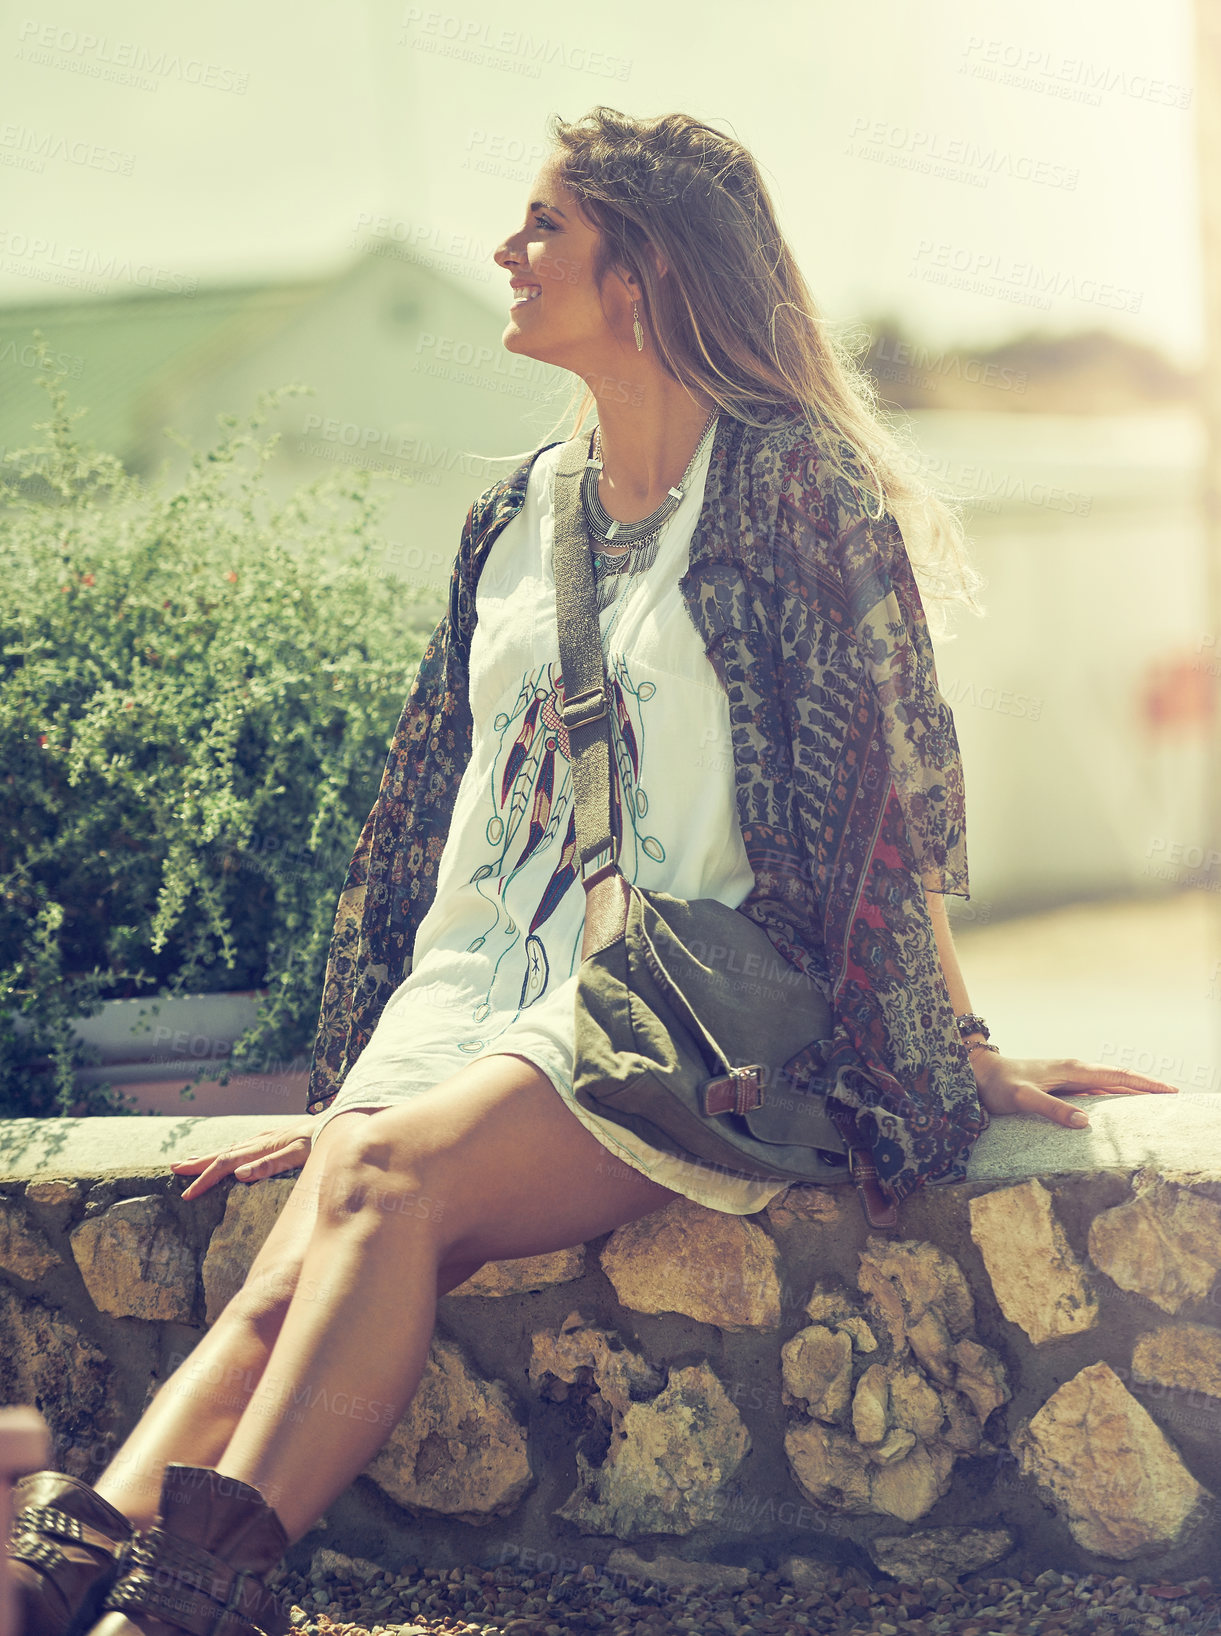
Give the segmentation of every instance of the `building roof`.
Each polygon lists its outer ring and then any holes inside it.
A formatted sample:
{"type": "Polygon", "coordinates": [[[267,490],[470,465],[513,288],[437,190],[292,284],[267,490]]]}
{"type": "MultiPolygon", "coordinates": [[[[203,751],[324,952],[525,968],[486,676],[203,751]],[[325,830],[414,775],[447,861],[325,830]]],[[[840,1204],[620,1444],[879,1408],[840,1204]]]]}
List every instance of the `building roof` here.
{"type": "Polygon", "coordinates": [[[195,295],[142,293],[79,300],[13,305],[0,309],[0,455],[35,442],[34,422],[45,418],[49,403],[45,388],[39,386],[35,334],[41,332],[68,391],[69,405],[88,408],[78,425],[82,440],[127,460],[140,448],[145,432],[144,407],[167,377],[206,373],[217,358],[254,345],[276,333],[334,281],[318,278],[262,284],[247,283],[198,291],[195,295]]]}

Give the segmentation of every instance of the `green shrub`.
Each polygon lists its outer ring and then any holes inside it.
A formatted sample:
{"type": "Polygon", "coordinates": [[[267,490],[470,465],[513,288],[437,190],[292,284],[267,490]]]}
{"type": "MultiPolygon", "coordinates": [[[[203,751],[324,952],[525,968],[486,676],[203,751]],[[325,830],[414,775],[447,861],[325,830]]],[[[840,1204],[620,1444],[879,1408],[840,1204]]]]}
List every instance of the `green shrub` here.
{"type": "Polygon", "coordinates": [[[78,445],[64,391],[51,374],[43,347],[51,419],[36,424],[42,442],[9,458],[0,483],[0,1116],[129,1112],[109,1085],[74,1094],[73,1069],[97,1058],[70,1027],[108,999],[203,990],[267,989],[256,1023],[234,1046],[232,1069],[263,1072],[309,1053],[316,1025],[334,911],[352,851],[377,792],[391,736],[426,640],[427,626],[407,610],[435,597],[380,574],[373,560],[383,500],[370,494],[371,474],[341,469],[274,506],[263,481],[277,437],[255,435],[292,385],[262,395],[248,419],[220,415],[221,441],[191,455],[189,473],[177,483],[132,477],[115,458],[78,445]]]}

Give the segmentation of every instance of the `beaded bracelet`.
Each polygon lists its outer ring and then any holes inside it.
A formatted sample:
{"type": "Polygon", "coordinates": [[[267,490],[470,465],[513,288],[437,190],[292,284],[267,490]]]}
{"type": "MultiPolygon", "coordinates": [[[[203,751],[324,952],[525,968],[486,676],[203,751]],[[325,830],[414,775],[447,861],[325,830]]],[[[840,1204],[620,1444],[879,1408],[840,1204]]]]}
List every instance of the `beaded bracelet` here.
{"type": "Polygon", "coordinates": [[[974,1032],[982,1033],[985,1040],[990,1039],[990,1031],[984,1019],[976,1014],[969,1012],[959,1016],[955,1019],[961,1035],[965,1037],[974,1032]]]}

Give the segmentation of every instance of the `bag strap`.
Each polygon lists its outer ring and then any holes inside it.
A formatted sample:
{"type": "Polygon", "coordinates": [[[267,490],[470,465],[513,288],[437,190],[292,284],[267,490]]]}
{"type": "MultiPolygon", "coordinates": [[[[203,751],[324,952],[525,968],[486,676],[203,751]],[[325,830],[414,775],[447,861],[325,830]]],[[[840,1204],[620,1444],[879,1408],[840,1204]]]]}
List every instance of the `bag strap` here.
{"type": "MultiPolygon", "coordinates": [[[[568,734],[574,793],[574,813],[577,849],[587,901],[582,959],[591,951],[592,928],[597,927],[599,945],[608,941],[607,923],[621,931],[626,914],[627,894],[614,882],[619,873],[613,847],[610,790],[610,701],[587,528],[579,488],[586,467],[592,464],[592,434],[565,441],[555,469],[553,570],[556,592],[557,628],[564,697],[558,708],[568,734]]],[[[849,1171],[867,1221],[872,1228],[897,1228],[897,1205],[883,1191],[869,1150],[849,1146],[849,1171]]]]}
{"type": "Polygon", "coordinates": [[[574,793],[575,830],[583,884],[588,897],[593,887],[607,875],[618,871],[613,848],[611,813],[609,694],[588,533],[580,497],[580,481],[591,460],[592,438],[583,435],[564,444],[555,472],[553,571],[556,593],[557,625],[564,697],[558,708],[568,734],[574,793]]]}

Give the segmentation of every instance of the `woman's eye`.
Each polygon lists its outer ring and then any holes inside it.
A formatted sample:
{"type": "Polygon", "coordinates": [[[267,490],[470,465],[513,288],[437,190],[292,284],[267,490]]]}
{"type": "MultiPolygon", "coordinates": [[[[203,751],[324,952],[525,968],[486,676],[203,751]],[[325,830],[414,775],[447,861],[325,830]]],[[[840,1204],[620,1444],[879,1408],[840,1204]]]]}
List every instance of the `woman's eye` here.
{"type": "Polygon", "coordinates": [[[546,228],[550,230],[555,230],[553,224],[545,218],[536,216],[535,221],[538,226],[546,228]]]}

